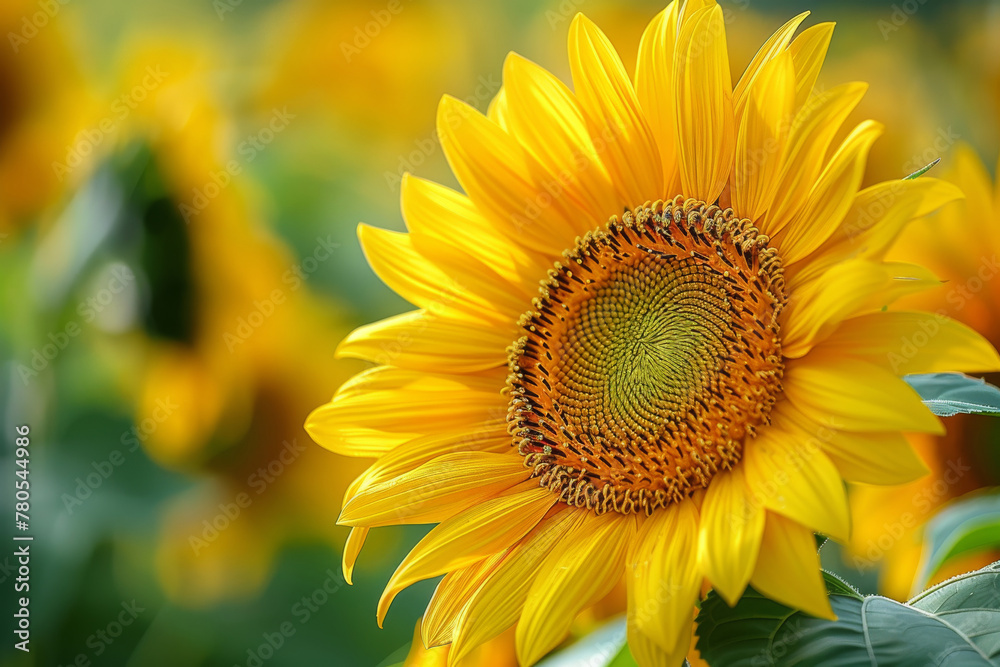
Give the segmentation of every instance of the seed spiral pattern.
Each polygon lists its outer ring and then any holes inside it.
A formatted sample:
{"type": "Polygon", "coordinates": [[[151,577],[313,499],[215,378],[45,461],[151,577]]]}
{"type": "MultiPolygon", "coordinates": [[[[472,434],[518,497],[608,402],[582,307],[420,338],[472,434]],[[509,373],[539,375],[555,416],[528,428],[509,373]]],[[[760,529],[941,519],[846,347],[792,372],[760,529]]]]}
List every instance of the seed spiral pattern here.
{"type": "Polygon", "coordinates": [[[606,512],[651,512],[706,488],[717,471],[731,469],[741,458],[745,441],[769,420],[770,410],[781,393],[782,361],[778,319],[784,300],[784,281],[780,258],[750,221],[736,218],[732,210],[681,197],[648,205],[612,218],[604,228],[588,233],[550,270],[531,309],[519,319],[525,334],[509,348],[508,429],[532,474],[570,505],[606,512]]]}

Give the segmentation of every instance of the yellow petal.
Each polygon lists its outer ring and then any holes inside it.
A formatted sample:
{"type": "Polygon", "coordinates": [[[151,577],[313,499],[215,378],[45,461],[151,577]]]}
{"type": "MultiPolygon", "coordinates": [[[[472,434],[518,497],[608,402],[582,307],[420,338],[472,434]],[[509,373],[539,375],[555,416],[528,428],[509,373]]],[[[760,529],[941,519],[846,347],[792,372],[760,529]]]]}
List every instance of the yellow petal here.
{"type": "Polygon", "coordinates": [[[431,310],[457,318],[464,317],[473,321],[506,322],[525,310],[525,296],[507,282],[483,267],[478,273],[453,271],[449,274],[415,250],[412,239],[408,234],[375,228],[363,224],[358,226],[358,236],[367,261],[381,280],[398,294],[420,308],[431,310]]]}
{"type": "Polygon", "coordinates": [[[556,196],[573,198],[582,210],[587,212],[592,225],[597,226],[622,208],[608,174],[591,140],[586,119],[575,96],[560,80],[539,66],[512,52],[505,61],[503,74],[507,100],[506,119],[512,135],[543,165],[556,175],[556,179],[550,186],[556,196]]]}
{"type": "Polygon", "coordinates": [[[779,404],[776,409],[810,435],[802,439],[801,446],[808,447],[818,446],[822,448],[846,481],[870,484],[888,485],[905,484],[928,474],[928,469],[903,434],[896,432],[877,433],[851,432],[834,429],[810,419],[794,408],[788,400],[779,404]]]}
{"type": "Polygon", "coordinates": [[[402,664],[402,667],[447,667],[447,662],[448,652],[446,648],[425,648],[421,640],[420,633],[421,624],[418,620],[414,633],[409,651],[405,660],[402,664]]]}
{"type": "Polygon", "coordinates": [[[781,316],[783,355],[792,358],[801,357],[832,333],[841,322],[852,317],[885,308],[904,295],[924,290],[941,283],[932,274],[922,267],[907,264],[874,262],[862,259],[854,259],[837,264],[808,284],[795,288],[781,316]]]}
{"type": "Polygon", "coordinates": [[[732,185],[732,206],[739,217],[755,220],[765,212],[774,198],[785,159],[788,131],[792,121],[794,98],[794,71],[790,56],[785,52],[770,60],[755,79],[749,92],[749,101],[740,120],[732,185]]]}
{"type": "Polygon", "coordinates": [[[350,532],[344,547],[342,562],[342,567],[345,580],[349,585],[352,585],[353,570],[358,557],[368,534],[370,528],[364,527],[353,527],[350,532]]]}
{"type": "Polygon", "coordinates": [[[506,366],[506,347],[517,337],[515,321],[511,320],[509,328],[476,324],[464,319],[453,319],[433,311],[417,310],[357,328],[338,345],[336,353],[339,357],[364,359],[378,364],[431,372],[468,373],[506,366]]]}
{"type": "Polygon", "coordinates": [[[815,354],[787,364],[783,381],[785,396],[808,417],[819,423],[839,430],[880,432],[895,431],[943,433],[941,423],[922,402],[915,391],[891,372],[873,364],[849,358],[841,358],[815,354]]]}
{"type": "Polygon", "coordinates": [[[821,572],[820,561],[812,531],[778,514],[768,513],[762,541],[760,557],[751,580],[751,585],[769,598],[796,609],[800,609],[814,616],[836,621],[821,572]]]}
{"type": "Polygon", "coordinates": [[[506,431],[505,421],[500,420],[479,431],[465,428],[454,431],[446,431],[436,432],[405,442],[379,458],[365,473],[363,482],[350,494],[345,503],[355,496],[358,490],[379,482],[386,482],[405,474],[442,455],[463,452],[487,452],[502,453],[511,451],[511,437],[506,431]]]}
{"type": "Polygon", "coordinates": [[[803,107],[798,110],[791,128],[787,154],[780,178],[780,182],[770,208],[759,226],[763,233],[775,234],[788,224],[805,205],[822,169],[828,148],[840,126],[859,102],[867,89],[867,84],[850,82],[816,95],[803,107]]]}
{"type": "Polygon", "coordinates": [[[814,434],[799,429],[778,413],[774,415],[773,423],[747,444],[744,456],[747,480],[756,501],[763,504],[768,510],[781,514],[843,543],[847,542],[850,536],[850,517],[846,493],[839,473],[817,443],[809,440],[814,434]]]}
{"type": "Polygon", "coordinates": [[[736,136],[733,108],[733,97],[722,7],[715,5],[697,11],[681,26],[675,53],[673,77],[676,123],[676,134],[683,194],[711,203],[719,197],[729,177],[736,136]]]}
{"type": "MultiPolygon", "coordinates": [[[[632,620],[631,614],[627,622],[627,637],[629,651],[639,667],[681,667],[689,650],[689,643],[681,640],[673,651],[666,651],[649,636],[642,632],[632,620]]],[[[690,638],[693,628],[693,619],[690,613],[679,633],[679,637],[690,638]]]]}
{"type": "Polygon", "coordinates": [[[883,126],[872,121],[864,121],[848,136],[829,162],[810,193],[808,201],[798,216],[778,233],[777,243],[784,265],[788,266],[806,257],[832,235],[847,213],[860,187],[871,146],[883,131],[883,126]]]}
{"type": "Polygon", "coordinates": [[[660,192],[668,194],[678,192],[680,187],[677,158],[672,77],[674,48],[677,31],[678,10],[682,2],[674,0],[648,24],[641,38],[634,77],[636,97],[648,122],[659,150],[663,175],[663,185],[660,192]]]}
{"type": "Polygon", "coordinates": [[[743,110],[750,98],[750,93],[756,80],[765,69],[770,61],[784,52],[797,28],[810,13],[804,12],[789,20],[780,28],[763,44],[747,67],[736,87],[733,94],[735,102],[736,118],[741,118],[743,110]]]}
{"type": "Polygon", "coordinates": [[[315,441],[337,453],[353,456],[379,456],[402,443],[429,432],[466,428],[471,432],[478,432],[502,421],[506,412],[506,402],[499,392],[503,384],[502,374],[494,377],[471,375],[453,376],[437,375],[388,367],[379,367],[360,374],[340,387],[333,400],[313,411],[307,418],[305,429],[315,441]]]}
{"type": "Polygon", "coordinates": [[[940,314],[925,312],[876,312],[844,321],[816,350],[831,356],[851,356],[888,368],[896,375],[948,372],[1000,372],[1000,356],[990,342],[967,326],[940,314]]]}
{"type": "Polygon", "coordinates": [[[393,574],[378,604],[377,617],[379,628],[391,603],[398,593],[414,583],[462,568],[508,548],[522,538],[537,524],[556,501],[556,496],[549,489],[537,486],[537,481],[529,480],[506,495],[485,501],[443,522],[431,530],[410,552],[393,574]]]}
{"type": "MultiPolygon", "coordinates": [[[[946,181],[924,177],[919,179],[886,181],[867,188],[858,193],[839,228],[809,259],[810,271],[820,271],[836,262],[851,257],[882,259],[907,225],[913,220],[930,214],[942,207],[963,197],[962,190],[946,181]]],[[[808,276],[796,276],[793,282],[808,279],[808,276]]]]}
{"type": "Polygon", "coordinates": [[[788,47],[788,51],[792,58],[796,77],[795,108],[801,108],[808,100],[812,92],[826,55],[835,25],[832,21],[815,25],[806,29],[794,39],[788,47]]]}
{"type": "Polygon", "coordinates": [[[765,512],[763,506],[752,497],[742,465],[730,471],[718,473],[712,480],[707,490],[701,510],[701,519],[699,535],[699,561],[702,571],[720,595],[732,606],[741,596],[755,567],[764,526],[765,512]]]}
{"type": "Polygon", "coordinates": [[[551,196],[541,184],[558,181],[508,133],[467,104],[446,95],[439,104],[437,124],[443,150],[458,181],[478,210],[500,235],[534,251],[553,257],[559,256],[584,229],[585,214],[568,198],[551,196]]]}
{"type": "Polygon", "coordinates": [[[458,662],[478,646],[488,641],[513,625],[519,618],[526,599],[540,565],[558,542],[564,539],[568,531],[580,518],[580,509],[567,508],[545,519],[523,540],[506,552],[502,561],[484,582],[472,595],[457,621],[451,652],[452,663],[458,662]]]}
{"type": "Polygon", "coordinates": [[[485,269],[488,275],[509,283],[509,289],[519,296],[534,297],[537,286],[533,280],[525,281],[526,276],[544,273],[549,267],[548,263],[539,263],[536,256],[525,251],[509,241],[493,227],[467,196],[436,183],[405,174],[401,183],[401,209],[415,250],[447,272],[449,268],[463,275],[473,274],[473,278],[485,269]]]}
{"type": "Polygon", "coordinates": [[[578,522],[552,549],[538,570],[516,629],[516,646],[519,663],[531,666],[563,640],[577,614],[607,594],[623,575],[627,546],[635,536],[635,519],[613,511],[599,516],[581,510],[578,522]]]}
{"type": "Polygon", "coordinates": [[[479,562],[462,569],[450,572],[439,582],[422,618],[420,631],[423,644],[428,648],[446,645],[452,642],[454,629],[458,618],[470,597],[503,559],[507,552],[499,552],[479,562]]]}
{"type": "Polygon", "coordinates": [[[660,191],[663,181],[660,156],[654,139],[622,62],[608,39],[594,23],[581,14],[577,14],[571,24],[568,37],[569,59],[575,91],[589,124],[595,148],[601,156],[613,183],[618,189],[620,200],[634,206],[663,197],[660,191]]]}
{"type": "Polygon", "coordinates": [[[509,130],[506,119],[507,111],[507,103],[505,89],[502,86],[490,103],[487,110],[487,118],[495,123],[505,131],[509,130]]]}
{"type": "Polygon", "coordinates": [[[362,525],[371,527],[412,523],[430,523],[439,522],[471,506],[501,493],[527,479],[532,471],[525,467],[521,458],[512,452],[499,453],[483,452],[458,452],[440,456],[399,477],[364,486],[344,507],[338,520],[341,525],[362,525]]]}
{"type": "Polygon", "coordinates": [[[637,537],[635,549],[630,553],[627,571],[630,597],[634,597],[635,612],[632,620],[643,633],[654,640],[663,650],[671,651],[680,646],[686,648],[690,637],[679,634],[690,622],[692,609],[699,593],[702,577],[698,564],[698,513],[693,501],[685,501],[657,511],[644,522],[637,537]]]}

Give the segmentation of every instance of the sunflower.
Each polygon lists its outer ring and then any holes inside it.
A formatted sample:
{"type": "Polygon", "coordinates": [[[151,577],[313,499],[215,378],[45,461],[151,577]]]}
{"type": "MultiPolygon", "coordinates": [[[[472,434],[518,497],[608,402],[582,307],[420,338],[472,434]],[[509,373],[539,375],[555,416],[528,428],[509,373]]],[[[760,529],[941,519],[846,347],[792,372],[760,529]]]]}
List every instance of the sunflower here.
{"type": "MultiPolygon", "coordinates": [[[[892,368],[887,354],[923,314],[889,309],[895,299],[939,283],[921,267],[883,261],[884,251],[907,223],[960,196],[952,185],[928,178],[894,181],[859,190],[867,154],[881,127],[864,121],[832,149],[833,137],[866,89],[858,82],[823,90],[813,87],[832,33],[831,23],[810,27],[792,39],[805,14],[786,23],[763,45],[734,88],[731,82],[723,11],[715,2],[672,3],[645,29],[632,79],[605,35],[582,14],[572,20],[568,37],[573,90],[540,67],[512,53],[504,63],[503,86],[485,116],[447,96],[437,114],[441,145],[465,194],[408,175],[400,197],[409,234],[359,226],[360,242],[376,275],[419,309],[358,329],[341,343],[340,354],[375,362],[308,417],[307,430],[319,443],[339,453],[378,459],[348,490],[339,522],[353,527],[343,563],[349,575],[370,528],[395,524],[437,524],[401,562],[377,606],[379,624],[399,591],[418,581],[443,575],[422,619],[420,638],[427,647],[449,644],[452,663],[514,624],[518,662],[531,666],[562,641],[575,616],[626,580],[629,645],[640,665],[679,664],[689,647],[693,607],[706,581],[732,605],[749,584],[777,600],[819,616],[831,617],[812,533],[848,540],[850,516],[843,480],[876,483],[908,482],[926,471],[901,432],[941,432],[941,424],[892,368]]],[[[996,351],[969,328],[946,319],[906,372],[1000,369],[996,351]]]]}
{"type": "MultiPolygon", "coordinates": [[[[853,562],[866,569],[885,557],[879,588],[887,595],[899,599],[908,599],[927,582],[915,580],[922,559],[924,525],[945,504],[979,488],[1000,485],[1000,465],[988,450],[1000,437],[995,420],[981,416],[965,415],[948,418],[948,433],[941,438],[926,433],[910,437],[932,473],[890,493],[885,488],[869,487],[856,488],[850,498],[859,520],[851,544],[853,562]]],[[[935,218],[918,221],[895,243],[888,256],[903,261],[918,261],[946,281],[941,287],[907,297],[904,304],[955,319],[983,333],[994,345],[1000,344],[1000,196],[980,158],[970,146],[960,144],[947,158],[940,178],[961,189],[966,198],[946,207],[935,218]]],[[[932,583],[981,567],[1000,558],[994,550],[949,563],[932,579],[932,583]]],[[[928,335],[933,335],[936,318],[931,318],[912,336],[902,341],[896,363],[902,372],[908,372],[908,353],[928,335]]]]}

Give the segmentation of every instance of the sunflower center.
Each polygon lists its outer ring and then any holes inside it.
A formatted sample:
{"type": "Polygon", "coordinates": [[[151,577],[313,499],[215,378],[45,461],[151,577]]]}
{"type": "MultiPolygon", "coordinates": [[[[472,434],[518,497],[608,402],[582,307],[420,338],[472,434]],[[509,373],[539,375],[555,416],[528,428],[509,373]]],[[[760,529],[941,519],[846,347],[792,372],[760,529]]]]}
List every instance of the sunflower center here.
{"type": "Polygon", "coordinates": [[[684,499],[705,486],[718,471],[732,468],[742,455],[744,443],[766,422],[781,391],[782,361],[778,316],[784,302],[782,269],[779,257],[749,221],[736,218],[732,211],[679,197],[669,202],[641,207],[584,236],[549,273],[530,309],[519,321],[525,333],[509,350],[509,431],[532,474],[569,504],[597,511],[648,512],[684,499]]]}

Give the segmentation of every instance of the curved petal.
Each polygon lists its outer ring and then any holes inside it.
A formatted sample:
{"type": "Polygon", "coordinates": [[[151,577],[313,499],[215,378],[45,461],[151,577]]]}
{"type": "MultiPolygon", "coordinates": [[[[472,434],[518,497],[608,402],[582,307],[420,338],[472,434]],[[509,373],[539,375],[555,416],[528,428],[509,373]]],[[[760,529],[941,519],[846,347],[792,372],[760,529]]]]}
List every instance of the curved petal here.
{"type": "Polygon", "coordinates": [[[439,582],[422,618],[420,632],[423,645],[429,648],[441,646],[451,643],[458,618],[471,595],[492,572],[503,559],[507,552],[500,552],[465,568],[450,572],[439,582]]]}
{"type": "Polygon", "coordinates": [[[511,626],[518,620],[538,570],[544,560],[556,544],[565,539],[568,531],[579,519],[580,511],[570,507],[542,520],[535,530],[505,554],[503,560],[477,590],[472,595],[457,621],[451,652],[452,663],[458,662],[476,647],[498,635],[511,626]]]}
{"type": "Polygon", "coordinates": [[[332,401],[319,407],[308,416],[305,427],[310,436],[319,444],[337,453],[352,456],[378,456],[403,443],[425,433],[465,428],[472,432],[484,431],[505,420],[506,402],[500,393],[503,383],[503,373],[494,377],[474,375],[452,376],[437,375],[388,367],[379,367],[360,374],[342,385],[332,401]]]}
{"type": "Polygon", "coordinates": [[[794,98],[794,71],[790,56],[783,52],[769,61],[755,80],[749,92],[749,100],[742,117],[736,116],[740,123],[736,146],[736,154],[732,182],[732,206],[739,217],[756,220],[768,209],[775,195],[785,160],[788,138],[788,130],[792,123],[794,98]]]}
{"type": "Polygon", "coordinates": [[[788,47],[788,51],[792,58],[796,77],[795,108],[799,109],[805,104],[811,95],[826,55],[832,36],[835,24],[831,22],[814,25],[806,29],[794,39],[788,47]]]}
{"type": "Polygon", "coordinates": [[[754,499],[746,479],[743,465],[726,472],[721,472],[713,478],[702,503],[699,537],[699,561],[702,571],[722,597],[732,607],[741,596],[755,567],[764,527],[765,511],[763,505],[754,499]]]}
{"type": "Polygon", "coordinates": [[[450,318],[434,311],[418,310],[388,318],[356,329],[340,342],[336,351],[338,357],[363,359],[381,365],[391,365],[409,369],[432,372],[469,373],[502,367],[507,364],[506,347],[517,338],[516,324],[512,319],[507,330],[499,326],[488,326],[450,318]]]}
{"type": "Polygon", "coordinates": [[[636,97],[648,122],[659,150],[663,175],[663,185],[661,191],[667,196],[680,190],[676,141],[672,76],[674,49],[677,31],[678,10],[682,0],[674,0],[649,23],[641,38],[634,77],[636,97]]]}
{"type": "Polygon", "coordinates": [[[896,375],[949,372],[1000,372],[1000,356],[990,342],[969,327],[941,314],[925,312],[883,312],[879,311],[847,320],[814,350],[835,357],[849,356],[888,368],[896,375]]]}
{"type": "Polygon", "coordinates": [[[776,407],[787,419],[795,422],[803,431],[814,435],[802,441],[803,446],[820,446],[846,481],[880,485],[893,485],[911,482],[927,474],[928,469],[904,435],[898,432],[869,433],[841,431],[821,424],[805,416],[788,401],[784,401],[776,407]]]}
{"type": "Polygon", "coordinates": [[[582,228],[586,215],[568,197],[554,196],[543,185],[554,182],[554,177],[510,135],[496,124],[465,103],[446,95],[439,104],[437,124],[443,150],[457,179],[477,209],[502,237],[510,239],[523,247],[552,258],[560,256],[563,249],[570,246],[582,228]]]}
{"type": "Polygon", "coordinates": [[[820,618],[836,621],[821,572],[820,561],[812,531],[781,515],[768,513],[761,546],[761,553],[751,580],[751,585],[763,594],[776,601],[820,618]]]}
{"type": "Polygon", "coordinates": [[[634,206],[663,197],[660,189],[663,183],[661,162],[655,140],[641,109],[631,82],[619,57],[608,39],[594,23],[581,14],[577,14],[571,24],[568,37],[569,59],[574,89],[590,125],[594,145],[608,170],[613,184],[618,188],[620,200],[634,206]]]}
{"type": "Polygon", "coordinates": [[[557,497],[549,489],[537,486],[537,481],[529,480],[508,494],[482,502],[436,526],[413,548],[393,574],[378,604],[377,617],[379,628],[391,603],[398,593],[414,583],[465,567],[510,547],[526,535],[544,516],[556,501],[557,497]]]}
{"type": "Polygon", "coordinates": [[[873,432],[893,431],[943,433],[942,424],[922,402],[914,390],[889,371],[865,361],[814,354],[787,364],[783,381],[785,395],[792,404],[812,420],[838,430],[873,432]]]}
{"type": "Polygon", "coordinates": [[[846,215],[860,187],[871,146],[883,131],[883,126],[873,121],[864,121],[848,136],[829,162],[810,193],[808,201],[798,216],[777,234],[777,243],[784,265],[788,266],[806,257],[831,236],[846,215]]]}
{"type": "Polygon", "coordinates": [[[635,536],[635,518],[612,512],[598,516],[588,512],[581,512],[578,521],[552,549],[537,571],[516,630],[516,645],[519,662],[524,665],[532,665],[564,639],[576,614],[605,596],[623,575],[627,546],[635,536]]]}
{"type": "Polygon", "coordinates": [[[922,267],[904,264],[875,262],[862,259],[855,259],[836,264],[813,281],[795,289],[780,316],[782,332],[782,345],[784,357],[799,358],[831,334],[846,319],[887,307],[902,296],[921,291],[940,284],[935,276],[922,267]]]}
{"type": "Polygon", "coordinates": [[[342,560],[342,567],[344,578],[348,585],[352,585],[353,570],[358,557],[366,539],[370,529],[366,527],[353,527],[350,532],[347,540],[345,544],[342,560]]]}
{"type": "Polygon", "coordinates": [[[776,193],[770,207],[759,226],[764,234],[775,234],[788,224],[806,204],[809,195],[823,167],[825,157],[830,144],[843,122],[860,101],[867,89],[867,83],[848,83],[817,94],[798,110],[790,130],[786,156],[776,193]]]}
{"type": "MultiPolygon", "coordinates": [[[[627,622],[627,640],[630,653],[639,667],[681,667],[689,650],[689,643],[682,641],[678,642],[677,647],[671,651],[666,651],[648,635],[641,631],[630,616],[627,622]]],[[[679,634],[680,637],[690,637],[693,630],[693,619],[690,614],[679,634]]]]}
{"type": "Polygon", "coordinates": [[[788,21],[772,35],[762,46],[751,61],[737,85],[733,93],[735,104],[736,118],[741,118],[743,110],[749,100],[750,94],[756,80],[765,69],[769,62],[784,52],[796,30],[810,13],[808,11],[799,14],[788,21]]]}
{"type": "Polygon", "coordinates": [[[656,512],[645,520],[636,539],[636,546],[630,551],[627,571],[630,602],[635,605],[630,619],[643,634],[651,638],[665,651],[672,651],[679,646],[686,648],[690,638],[679,634],[690,622],[692,610],[700,589],[702,578],[698,565],[698,512],[693,501],[687,500],[656,512]]]}
{"type": "Polygon", "coordinates": [[[838,471],[816,442],[818,434],[800,430],[787,420],[781,419],[781,413],[774,415],[773,423],[747,445],[744,457],[747,480],[755,500],[771,511],[785,516],[846,544],[850,536],[850,516],[846,493],[838,471]]]}
{"type": "Polygon", "coordinates": [[[543,165],[556,177],[552,186],[577,201],[580,208],[588,213],[590,227],[597,227],[622,209],[605,167],[592,142],[583,112],[572,92],[557,78],[539,66],[512,52],[504,64],[504,82],[507,104],[505,117],[511,134],[543,165]]]}
{"type": "Polygon", "coordinates": [[[722,8],[714,5],[698,10],[681,26],[675,52],[673,76],[676,123],[676,137],[680,166],[680,178],[684,195],[712,203],[719,197],[730,174],[736,137],[729,61],[722,8]]]}
{"type": "Polygon", "coordinates": [[[807,260],[808,266],[791,278],[790,284],[802,282],[836,262],[852,257],[882,259],[909,223],[963,197],[962,191],[952,184],[935,178],[924,177],[919,179],[886,181],[867,188],[858,193],[838,229],[807,260]]]}
{"type": "Polygon", "coordinates": [[[430,523],[439,522],[475,504],[504,492],[527,479],[532,471],[523,465],[523,459],[511,452],[500,453],[486,452],[458,452],[442,455],[398,477],[364,486],[345,505],[338,520],[341,525],[361,525],[371,527],[412,523],[430,523]]]}
{"type": "Polygon", "coordinates": [[[480,430],[466,429],[436,432],[406,442],[386,453],[370,466],[364,475],[363,482],[346,495],[345,504],[361,489],[376,483],[387,482],[407,473],[426,463],[443,455],[467,452],[477,452],[508,453],[512,452],[511,437],[506,431],[506,423],[498,422],[480,430]]]}
{"type": "Polygon", "coordinates": [[[489,277],[489,272],[484,270],[474,274],[456,272],[450,275],[415,250],[410,235],[360,224],[358,228],[358,236],[367,261],[378,277],[395,292],[418,307],[473,321],[504,322],[524,311],[526,302],[504,281],[489,277]]]}
{"type": "Polygon", "coordinates": [[[442,185],[405,173],[401,183],[401,210],[415,250],[436,264],[446,273],[462,275],[487,273],[493,279],[508,283],[511,292],[530,301],[540,280],[549,267],[548,263],[538,261],[538,257],[525,251],[496,231],[468,197],[442,185]]]}

